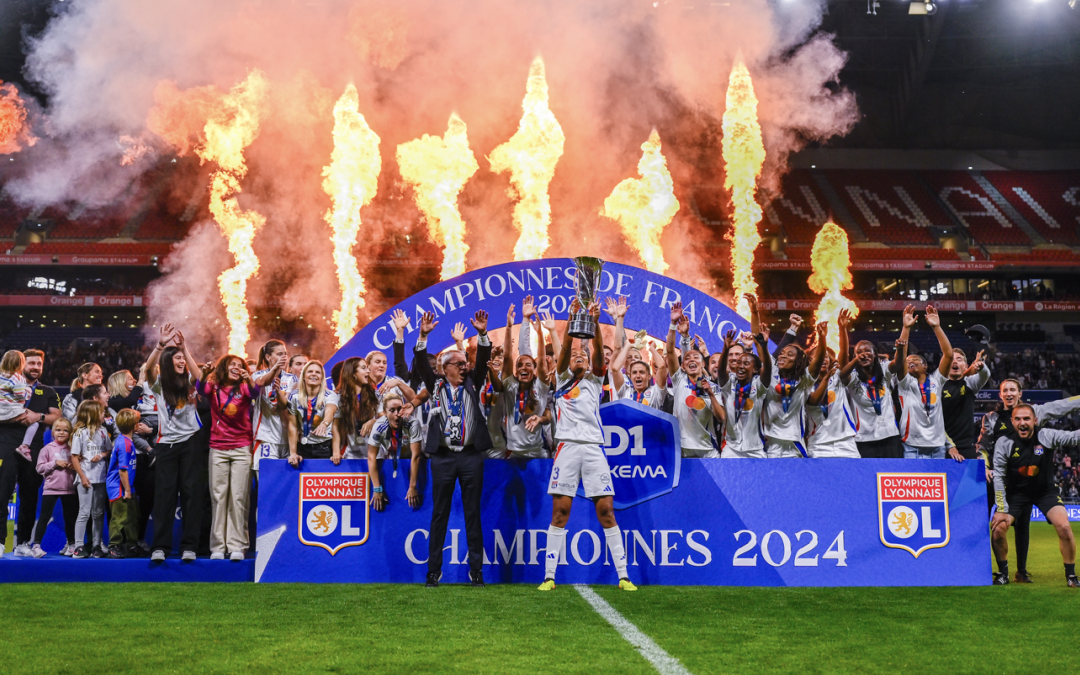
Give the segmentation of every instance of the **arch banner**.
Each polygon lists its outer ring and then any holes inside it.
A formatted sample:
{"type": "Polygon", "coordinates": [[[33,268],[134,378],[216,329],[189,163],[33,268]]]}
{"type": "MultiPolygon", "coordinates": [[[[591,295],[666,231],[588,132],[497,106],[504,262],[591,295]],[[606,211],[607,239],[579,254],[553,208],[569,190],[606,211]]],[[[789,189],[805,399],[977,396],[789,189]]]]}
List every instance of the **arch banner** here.
{"type": "MultiPolygon", "coordinates": [[[[570,258],[554,258],[501,264],[471,271],[423,290],[392,307],[364,327],[330,358],[325,367],[354,356],[363,357],[372,350],[390,351],[394,338],[392,313],[399,308],[409,316],[410,324],[406,332],[406,345],[413,344],[422,313],[434,311],[440,323],[429,337],[429,353],[435,353],[453,344],[450,334],[455,322],[466,324],[478,309],[488,311],[491,329],[503,328],[509,304],[518,305],[518,321],[522,299],[532,294],[537,311],[549,311],[558,319],[565,319],[574,294],[575,266],[570,258]]],[[[672,304],[681,301],[691,324],[691,333],[702,336],[711,351],[721,351],[723,334],[730,329],[749,330],[749,323],[724,303],[689,285],[643,269],[608,261],[604,266],[598,293],[600,298],[626,296],[631,307],[625,322],[627,330],[646,330],[649,335],[660,340],[666,339],[670,323],[669,311],[672,304]]],[[[602,312],[601,323],[613,324],[611,317],[602,312]]]]}

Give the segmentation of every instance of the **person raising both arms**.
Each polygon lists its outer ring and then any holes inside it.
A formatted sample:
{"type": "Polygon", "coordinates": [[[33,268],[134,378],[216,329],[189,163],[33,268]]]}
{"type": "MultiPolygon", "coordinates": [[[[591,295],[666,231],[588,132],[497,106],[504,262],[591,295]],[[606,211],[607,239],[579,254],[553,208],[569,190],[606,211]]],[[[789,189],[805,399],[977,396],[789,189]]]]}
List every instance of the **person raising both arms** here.
{"type": "Polygon", "coordinates": [[[671,322],[665,348],[668,370],[671,374],[674,403],[673,411],[679,422],[681,441],[682,456],[696,458],[716,458],[720,456],[714,437],[714,420],[723,418],[719,388],[710,381],[705,371],[704,355],[693,347],[689,332],[689,319],[684,315],[681,302],[675,302],[670,309],[671,322]],[[675,347],[676,333],[681,335],[682,355],[681,366],[675,347]]]}
{"type": "MultiPolygon", "coordinates": [[[[557,390],[554,395],[557,407],[556,450],[547,492],[552,495],[553,513],[547,537],[544,581],[538,588],[542,591],[554,591],[556,572],[566,540],[566,525],[579,483],[584,483],[585,497],[593,501],[617,574],[619,588],[630,592],[637,589],[627,576],[627,562],[621,532],[616,520],[613,506],[614,486],[604,449],[605,437],[599,415],[604,373],[603,337],[598,325],[593,338],[591,358],[583,349],[572,349],[573,340],[567,324],[557,362],[557,390]]],[[[593,302],[588,307],[589,314],[596,320],[600,315],[599,303],[593,302]]],[[[569,308],[571,317],[582,308],[576,297],[569,308]]]]}
{"type": "MultiPolygon", "coordinates": [[[[771,458],[807,458],[809,454],[804,444],[804,436],[806,429],[805,404],[819,373],[825,353],[826,322],[819,322],[815,329],[816,345],[811,357],[798,344],[790,343],[778,350],[770,384],[767,390],[762,417],[766,439],[766,457],[771,458]]],[[[756,310],[751,305],[751,313],[756,310]]]]}
{"type": "Polygon", "coordinates": [[[648,346],[650,361],[640,359],[630,362],[624,377],[622,370],[633,348],[632,341],[626,341],[611,362],[610,367],[611,378],[619,399],[631,400],[661,411],[666,400],[668,372],[667,361],[659,354],[651,343],[648,346]],[[654,379],[650,362],[657,365],[654,379]]]}
{"type": "MultiPolygon", "coordinates": [[[[514,457],[528,459],[547,457],[544,446],[543,427],[551,421],[552,414],[549,409],[550,389],[546,382],[548,377],[545,360],[538,361],[528,353],[521,353],[514,360],[511,334],[508,327],[504,340],[504,356],[498,373],[492,361],[490,377],[500,395],[506,443],[507,458],[514,457]]],[[[534,322],[541,354],[545,351],[545,340],[538,313],[532,312],[530,319],[534,322]]],[[[514,317],[514,305],[508,309],[508,326],[512,324],[514,317]]]]}
{"type": "Polygon", "coordinates": [[[421,435],[420,424],[404,413],[404,401],[396,391],[385,395],[383,399],[384,416],[378,419],[368,439],[368,471],[372,484],[372,506],[377,511],[383,511],[388,501],[379,469],[384,460],[390,459],[393,467],[393,477],[397,477],[398,465],[403,448],[408,448],[410,463],[409,487],[405,497],[406,502],[414,509],[420,506],[421,498],[417,488],[421,448],[421,435]]]}
{"type": "Polygon", "coordinates": [[[898,344],[897,360],[905,363],[906,369],[897,373],[897,389],[901,403],[899,426],[905,459],[945,459],[947,441],[941,407],[941,391],[953,361],[953,351],[949,340],[940,324],[940,318],[935,307],[928,305],[925,311],[925,321],[932,328],[942,351],[942,357],[934,370],[928,372],[928,364],[922,355],[906,355],[911,327],[918,321],[913,311],[905,310],[901,334],[898,344]]]}
{"type": "Polygon", "coordinates": [[[1080,588],[1075,571],[1076,544],[1067,512],[1054,479],[1056,468],[1053,460],[1056,449],[1068,446],[1080,446],[1080,431],[1069,432],[1041,427],[1033,406],[1021,402],[1012,409],[1011,416],[1014,434],[999,438],[994,446],[993,479],[998,510],[992,519],[992,546],[999,569],[993,576],[993,585],[1005,585],[1009,584],[1007,530],[1020,514],[1030,515],[1033,506],[1037,506],[1057,532],[1068,588],[1080,588]]]}
{"type": "MultiPolygon", "coordinates": [[[[866,396],[852,396],[853,410],[855,414],[856,442],[861,458],[902,458],[905,452],[900,442],[893,403],[894,377],[904,370],[903,360],[895,358],[884,367],[885,359],[878,354],[876,346],[870,340],[863,340],[856,344],[854,351],[855,374],[866,396]]],[[[905,321],[912,320],[913,307],[909,305],[904,312],[905,321]]]]}
{"type": "Polygon", "coordinates": [[[848,327],[850,323],[850,313],[842,309],[837,320],[839,331],[839,359],[833,350],[827,349],[818,377],[817,384],[807,400],[806,407],[808,423],[806,437],[808,453],[814,458],[861,458],[855,442],[856,431],[850,398],[865,395],[857,379],[850,376],[857,362],[848,356],[848,327]]]}
{"type": "MultiPolygon", "coordinates": [[[[733,348],[737,345],[738,332],[733,329],[724,336],[724,345],[719,370],[724,406],[724,448],[721,458],[766,458],[761,432],[761,416],[766,394],[764,382],[771,379],[772,363],[764,334],[756,333],[754,338],[760,357],[749,351],[741,351],[734,365],[733,372],[729,372],[729,362],[733,348]]],[[[752,326],[758,328],[752,316],[752,326]]]]}
{"type": "Polygon", "coordinates": [[[253,421],[255,448],[253,467],[257,478],[261,459],[285,459],[288,455],[288,445],[282,425],[284,412],[290,390],[295,386],[296,378],[285,369],[290,361],[286,346],[281,340],[269,340],[260,348],[257,361],[256,371],[253,376],[254,381],[264,383],[255,405],[253,421]]]}

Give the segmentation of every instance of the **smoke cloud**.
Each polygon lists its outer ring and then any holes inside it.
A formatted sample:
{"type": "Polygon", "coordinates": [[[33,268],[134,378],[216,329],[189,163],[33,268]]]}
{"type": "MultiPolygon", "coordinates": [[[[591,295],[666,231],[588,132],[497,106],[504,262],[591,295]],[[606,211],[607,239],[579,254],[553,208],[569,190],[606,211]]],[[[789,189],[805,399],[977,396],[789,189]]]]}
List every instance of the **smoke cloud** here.
{"type": "MultiPolygon", "coordinates": [[[[21,203],[98,207],[110,204],[142,175],[179,155],[179,163],[198,164],[192,152],[200,127],[166,115],[168,97],[200,92],[210,103],[258,67],[271,84],[259,136],[244,153],[249,167],[239,205],[267,216],[254,244],[262,268],[249,285],[249,306],[280,305],[283,318],[309,317],[323,350],[331,349],[333,334],[326,319],[339,303],[321,174],[332,153],[333,104],[350,81],[359,90],[360,110],[380,138],[383,161],[377,197],[365,210],[357,254],[366,278],[386,269],[370,262],[401,237],[424,238],[426,229],[394,161],[396,146],[426,134],[442,135],[451,111],[464,119],[480,169],[460,194],[471,268],[511,259],[515,240],[508,175],[492,174],[487,156],[516,132],[530,63],[539,54],[545,61],[551,108],[567,138],[550,190],[552,256],[588,254],[641,265],[615,223],[598,215],[604,199],[621,180],[635,176],[641,145],[657,128],[682,208],[662,238],[672,277],[721,293],[698,240],[719,237],[693,216],[689,196],[697,186],[723,185],[719,125],[729,71],[740,49],[753,77],[767,153],[764,187],[774,190],[792,150],[849,131],[858,117],[853,95],[834,83],[845,58],[828,36],[817,32],[823,4],[736,0],[726,6],[674,1],[376,0],[305,2],[298,0],[189,0],[183,3],[149,3],[138,0],[70,1],[30,45],[26,74],[49,94],[47,132],[35,147],[24,149],[20,172],[6,188],[21,203]]],[[[202,203],[195,214],[198,222],[151,291],[151,320],[181,324],[201,348],[222,351],[226,338],[215,279],[232,262],[202,203]]],[[[183,213],[213,167],[177,171],[169,213],[183,213]]],[[[378,307],[380,298],[404,295],[419,279],[398,279],[394,285],[369,283],[368,307],[378,307]]]]}

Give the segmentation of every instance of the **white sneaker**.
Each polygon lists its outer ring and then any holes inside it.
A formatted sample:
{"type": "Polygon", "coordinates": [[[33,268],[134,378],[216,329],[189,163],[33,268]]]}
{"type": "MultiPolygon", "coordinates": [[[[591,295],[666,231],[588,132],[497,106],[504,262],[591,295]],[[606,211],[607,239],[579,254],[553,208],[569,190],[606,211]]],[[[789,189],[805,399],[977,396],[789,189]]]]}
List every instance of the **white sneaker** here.
{"type": "Polygon", "coordinates": [[[151,557],[151,561],[156,562],[163,562],[165,559],[165,552],[159,549],[153,551],[151,557]]]}
{"type": "Polygon", "coordinates": [[[33,557],[33,552],[31,546],[28,544],[18,544],[13,551],[14,556],[19,557],[33,557]]]}
{"type": "Polygon", "coordinates": [[[0,542],[0,557],[2,557],[5,553],[6,549],[4,544],[0,542]]]}
{"type": "Polygon", "coordinates": [[[234,562],[242,562],[245,558],[245,553],[240,551],[235,551],[230,554],[230,560],[234,562]]]}
{"type": "Polygon", "coordinates": [[[75,546],[71,544],[67,544],[60,552],[60,555],[67,557],[71,557],[74,552],[75,546]]]}
{"type": "Polygon", "coordinates": [[[196,554],[194,551],[186,550],[182,552],[182,561],[187,562],[191,562],[196,560],[196,554]]]}
{"type": "Polygon", "coordinates": [[[32,550],[32,555],[34,558],[38,558],[45,557],[46,553],[39,545],[35,545],[32,550]]]}
{"type": "Polygon", "coordinates": [[[211,554],[210,559],[213,560],[223,560],[225,556],[226,555],[222,552],[215,552],[211,554]]]}

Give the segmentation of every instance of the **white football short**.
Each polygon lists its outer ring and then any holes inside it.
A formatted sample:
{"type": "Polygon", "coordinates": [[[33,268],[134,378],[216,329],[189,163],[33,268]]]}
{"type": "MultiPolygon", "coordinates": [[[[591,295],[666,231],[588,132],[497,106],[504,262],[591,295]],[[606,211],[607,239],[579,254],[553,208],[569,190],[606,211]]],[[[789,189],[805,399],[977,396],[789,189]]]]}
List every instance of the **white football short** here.
{"type": "Polygon", "coordinates": [[[278,444],[261,441],[256,441],[253,462],[253,469],[257,472],[259,469],[259,463],[261,459],[284,459],[289,456],[288,444],[278,444]]]}
{"type": "Polygon", "coordinates": [[[724,459],[749,458],[760,459],[767,458],[763,448],[759,447],[748,449],[744,449],[736,446],[729,441],[724,447],[720,457],[724,459]]]}
{"type": "Polygon", "coordinates": [[[683,447],[681,451],[683,458],[720,458],[720,453],[715,448],[701,449],[687,448],[683,447]]]}
{"type": "Polygon", "coordinates": [[[598,444],[581,444],[570,442],[560,442],[557,446],[548,490],[548,494],[570,496],[576,495],[579,482],[583,483],[586,497],[591,498],[614,496],[614,485],[605,453],[598,444]]]}
{"type": "Polygon", "coordinates": [[[811,450],[811,456],[815,458],[861,458],[853,436],[847,438],[830,442],[817,444],[811,450]]]}
{"type": "Polygon", "coordinates": [[[794,441],[782,439],[767,438],[766,445],[766,456],[771,459],[774,458],[799,458],[808,457],[808,454],[803,443],[799,441],[794,441]]]}

